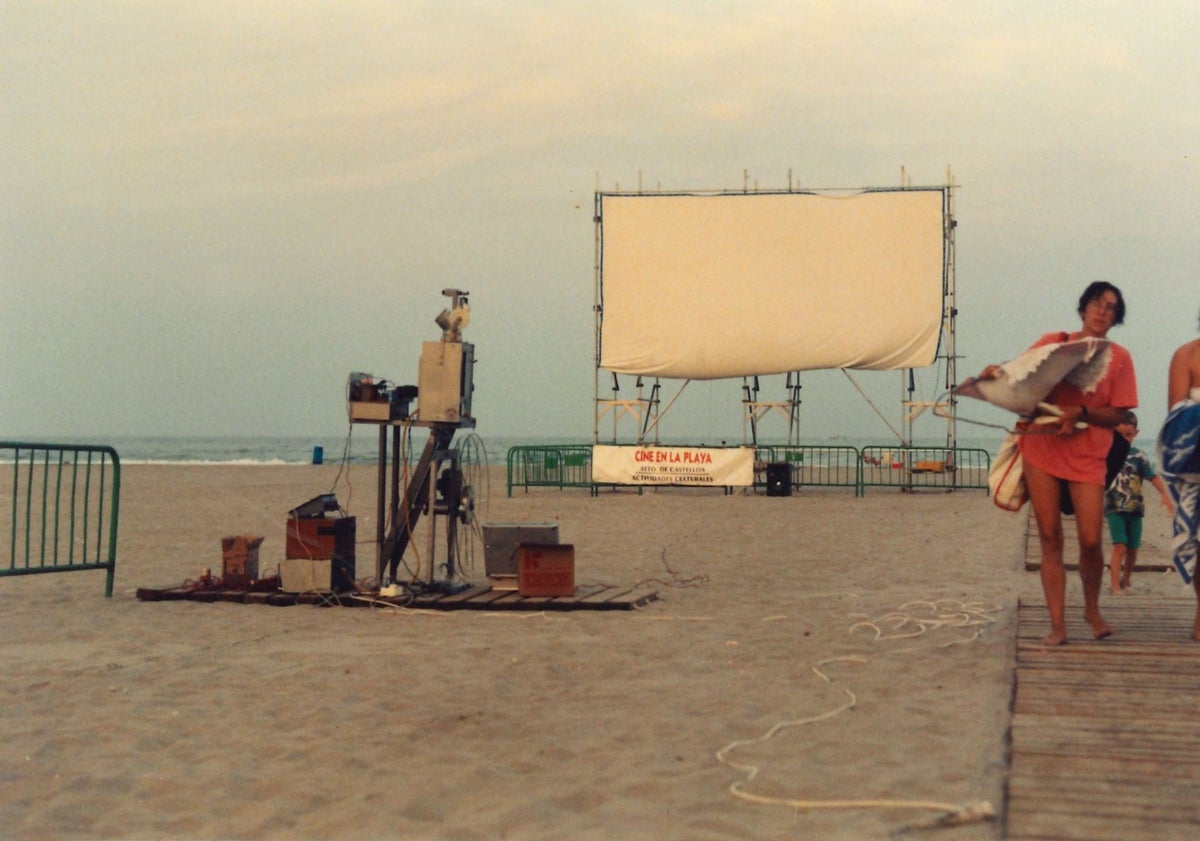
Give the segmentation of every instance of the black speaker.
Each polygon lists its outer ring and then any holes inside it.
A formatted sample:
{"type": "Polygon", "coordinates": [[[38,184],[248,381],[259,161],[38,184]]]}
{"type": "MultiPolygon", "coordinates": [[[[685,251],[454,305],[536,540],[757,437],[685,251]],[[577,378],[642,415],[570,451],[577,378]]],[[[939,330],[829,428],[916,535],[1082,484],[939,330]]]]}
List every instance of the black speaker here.
{"type": "Polygon", "coordinates": [[[767,496],[790,496],[792,488],[790,470],[790,465],[786,463],[767,463],[766,468],[766,478],[767,496]]]}

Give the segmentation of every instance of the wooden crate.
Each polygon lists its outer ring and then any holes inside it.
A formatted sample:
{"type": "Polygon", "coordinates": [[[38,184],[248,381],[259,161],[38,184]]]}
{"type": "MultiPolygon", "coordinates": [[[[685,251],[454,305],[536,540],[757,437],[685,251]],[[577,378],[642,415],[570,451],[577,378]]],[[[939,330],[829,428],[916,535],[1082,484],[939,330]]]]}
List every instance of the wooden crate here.
{"type": "Polygon", "coordinates": [[[221,541],[222,549],[222,576],[227,577],[236,577],[248,579],[255,579],[259,577],[259,548],[265,538],[259,536],[238,535],[222,537],[221,541]]]}

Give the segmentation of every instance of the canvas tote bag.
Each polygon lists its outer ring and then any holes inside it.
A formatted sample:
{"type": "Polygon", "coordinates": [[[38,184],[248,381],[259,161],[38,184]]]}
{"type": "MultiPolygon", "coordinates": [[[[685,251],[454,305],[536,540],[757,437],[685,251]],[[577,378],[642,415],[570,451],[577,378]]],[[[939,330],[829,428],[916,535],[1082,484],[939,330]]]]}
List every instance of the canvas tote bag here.
{"type": "Polygon", "coordinates": [[[1017,436],[1010,433],[1003,442],[996,457],[991,464],[988,479],[989,491],[995,506],[1008,511],[1019,511],[1028,499],[1028,493],[1024,479],[1022,460],[1017,444],[1017,436]]]}

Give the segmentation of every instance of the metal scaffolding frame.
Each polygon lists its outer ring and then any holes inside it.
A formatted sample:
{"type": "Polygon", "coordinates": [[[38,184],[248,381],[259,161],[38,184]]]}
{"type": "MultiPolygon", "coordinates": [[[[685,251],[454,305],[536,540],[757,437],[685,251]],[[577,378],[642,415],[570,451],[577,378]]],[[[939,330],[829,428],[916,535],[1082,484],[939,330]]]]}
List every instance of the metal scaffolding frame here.
{"type": "MultiPolygon", "coordinates": [[[[619,374],[609,371],[611,382],[609,394],[602,397],[601,336],[603,321],[603,230],[602,203],[604,196],[707,196],[751,193],[756,194],[874,192],[912,190],[937,190],[943,193],[943,215],[942,331],[935,366],[943,365],[942,395],[931,401],[916,400],[914,369],[901,369],[900,429],[888,424],[903,445],[912,445],[914,421],[928,409],[946,421],[946,447],[953,449],[957,444],[955,385],[957,381],[955,250],[956,221],[954,217],[953,194],[957,186],[948,167],[945,185],[916,187],[905,183],[903,168],[900,187],[836,188],[794,188],[789,170],[787,190],[759,190],[756,182],[752,191],[746,176],[743,190],[678,191],[642,190],[631,191],[595,191],[594,199],[595,252],[594,321],[594,415],[593,442],[622,443],[622,421],[632,422],[636,429],[629,444],[657,444],[660,438],[659,423],[691,381],[672,380],[682,383],[664,407],[662,400],[662,380],[654,377],[648,386],[645,376],[636,376],[629,392],[623,392],[619,374]],[[601,434],[602,422],[612,425],[605,439],[601,434]]],[[[799,370],[786,373],[784,400],[774,401],[760,399],[759,375],[743,378],[742,395],[743,443],[757,446],[759,427],[769,416],[786,420],[788,444],[799,443],[801,378],[799,370]]],[[[870,404],[870,399],[846,369],[841,369],[870,404]]],[[[887,424],[882,412],[872,405],[887,424]]]]}

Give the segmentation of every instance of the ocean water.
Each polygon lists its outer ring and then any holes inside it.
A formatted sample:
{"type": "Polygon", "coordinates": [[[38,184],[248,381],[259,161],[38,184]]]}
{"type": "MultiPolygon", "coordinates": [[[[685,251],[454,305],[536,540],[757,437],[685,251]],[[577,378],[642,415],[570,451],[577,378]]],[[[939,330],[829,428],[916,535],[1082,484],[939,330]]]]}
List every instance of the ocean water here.
{"type": "MultiPolygon", "coordinates": [[[[378,434],[374,428],[355,429],[352,435],[340,437],[318,436],[223,436],[75,437],[70,439],[30,440],[26,443],[104,445],[116,450],[122,464],[277,465],[325,463],[375,464],[378,457],[378,434]]],[[[469,448],[477,461],[503,465],[509,448],[516,445],[540,443],[581,443],[575,439],[546,438],[535,440],[496,438],[485,439],[467,430],[454,436],[452,447],[469,448]]],[[[417,455],[424,446],[429,434],[423,429],[413,429],[410,446],[417,455]]]]}
{"type": "MultiPolygon", "coordinates": [[[[233,465],[312,464],[319,453],[322,463],[374,464],[378,457],[378,436],[375,429],[363,427],[344,437],[314,436],[125,437],[54,439],[27,442],[112,446],[123,464],[220,464],[233,465]]],[[[572,437],[488,437],[467,430],[457,433],[451,444],[469,452],[473,461],[504,466],[510,448],[515,446],[591,444],[590,436],[572,437]]],[[[803,439],[802,444],[815,445],[897,447],[897,440],[853,439],[834,437],[825,439],[803,439]]],[[[999,433],[986,438],[958,439],[958,447],[983,449],[994,455],[1003,436],[999,433]]],[[[418,454],[428,438],[425,429],[412,430],[411,451],[418,454]]],[[[915,441],[916,446],[943,446],[945,441],[915,441]]],[[[701,444],[705,442],[663,440],[663,444],[701,444]]],[[[781,444],[786,442],[762,440],[761,444],[781,444]]],[[[732,446],[741,442],[729,441],[732,446]]]]}
{"type": "MultiPolygon", "coordinates": [[[[25,443],[112,446],[123,464],[301,465],[314,463],[315,449],[320,448],[321,461],[326,464],[346,463],[358,465],[376,464],[378,456],[378,436],[374,427],[355,428],[351,436],[255,436],[173,437],[169,436],[50,439],[23,439],[25,443]]],[[[554,436],[520,437],[481,436],[469,429],[457,433],[452,442],[470,462],[504,466],[511,446],[591,445],[591,435],[572,437],[554,436]]],[[[855,438],[831,436],[800,439],[803,445],[895,448],[898,440],[855,438]]],[[[958,436],[957,445],[960,449],[982,449],[994,458],[1004,437],[1003,431],[995,430],[993,434],[958,436]]],[[[424,445],[429,433],[421,427],[411,432],[410,451],[415,459],[424,445]]],[[[1156,442],[1152,437],[1139,436],[1134,445],[1154,458],[1156,442]]],[[[722,442],[680,441],[663,439],[662,445],[718,445],[722,442]]],[[[915,440],[914,447],[944,447],[944,439],[915,440]]],[[[784,440],[760,440],[760,445],[785,444],[784,440]]],[[[11,454],[0,452],[0,462],[11,460],[11,454]]],[[[741,441],[729,440],[728,445],[737,446],[741,441]]]]}

